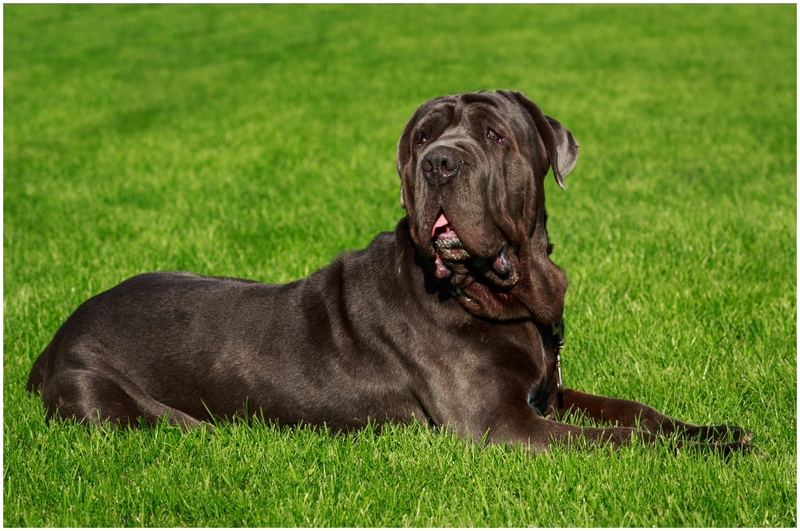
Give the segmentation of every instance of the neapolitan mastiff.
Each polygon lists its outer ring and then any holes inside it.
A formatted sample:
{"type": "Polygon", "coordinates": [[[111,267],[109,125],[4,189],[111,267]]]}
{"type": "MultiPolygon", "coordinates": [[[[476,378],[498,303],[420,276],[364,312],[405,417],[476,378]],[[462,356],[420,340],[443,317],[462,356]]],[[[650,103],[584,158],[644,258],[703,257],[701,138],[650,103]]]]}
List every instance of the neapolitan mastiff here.
{"type": "Polygon", "coordinates": [[[558,185],[577,162],[578,146],[571,133],[519,91],[483,91],[434,98],[420,106],[406,126],[398,144],[397,167],[401,180],[401,199],[407,214],[392,232],[381,233],[363,250],[346,253],[305,279],[281,285],[179,272],[142,273],[86,301],[67,319],[34,364],[26,388],[41,391],[47,415],[126,425],[165,417],[172,423],[189,427],[215,419],[255,415],[284,424],[328,425],[333,431],[357,428],[368,422],[413,421],[449,427],[465,437],[524,444],[544,450],[553,442],[579,438],[618,445],[636,437],[648,442],[673,433],[695,445],[729,452],[748,449],[749,432],[735,426],[695,426],[666,416],[638,402],[588,394],[561,386],[559,352],[563,338],[562,317],[567,280],[564,272],[551,261],[546,222],[544,178],[551,167],[558,185]],[[607,423],[609,428],[577,426],[557,421],[570,410],[607,423]]]}

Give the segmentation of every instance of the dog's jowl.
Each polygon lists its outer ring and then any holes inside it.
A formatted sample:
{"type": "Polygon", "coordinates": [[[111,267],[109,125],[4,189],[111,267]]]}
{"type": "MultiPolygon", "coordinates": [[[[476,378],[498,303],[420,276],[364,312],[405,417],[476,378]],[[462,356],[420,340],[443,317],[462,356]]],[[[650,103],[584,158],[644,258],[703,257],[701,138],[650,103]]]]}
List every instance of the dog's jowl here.
{"type": "Polygon", "coordinates": [[[221,418],[255,415],[284,424],[326,425],[334,430],[357,428],[368,422],[418,421],[455,430],[464,437],[523,444],[542,450],[553,442],[584,439],[618,445],[636,437],[648,442],[673,433],[686,444],[728,452],[748,449],[749,432],[731,425],[695,426],[666,416],[638,402],[591,395],[561,386],[559,355],[567,277],[551,260],[546,223],[544,178],[550,169],[560,187],[578,160],[578,145],[570,131],[518,91],[485,91],[439,97],[423,103],[407,123],[398,144],[397,167],[401,181],[401,199],[407,214],[392,232],[379,233],[365,250],[346,253],[305,279],[281,285],[179,272],[142,273],[86,301],[66,320],[34,364],[26,387],[41,392],[47,415],[134,426],[161,418],[186,427],[221,418]],[[576,427],[558,420],[571,410],[610,424],[605,428],[576,427]]]}

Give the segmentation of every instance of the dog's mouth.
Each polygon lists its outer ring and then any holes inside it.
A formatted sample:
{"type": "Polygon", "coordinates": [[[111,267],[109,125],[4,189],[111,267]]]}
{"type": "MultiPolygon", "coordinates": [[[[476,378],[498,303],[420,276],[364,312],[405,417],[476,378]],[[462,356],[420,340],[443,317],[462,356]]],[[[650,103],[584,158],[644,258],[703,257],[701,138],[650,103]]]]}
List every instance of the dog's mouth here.
{"type": "Polygon", "coordinates": [[[469,260],[470,255],[463,243],[452,227],[444,212],[440,212],[434,224],[431,236],[432,242],[435,252],[435,269],[436,277],[441,280],[445,280],[451,278],[458,265],[469,260]]]}
{"type": "Polygon", "coordinates": [[[515,272],[509,252],[508,244],[504,241],[494,256],[486,257],[475,256],[470,251],[456,232],[443,210],[440,210],[433,225],[431,233],[431,241],[434,251],[434,264],[436,277],[441,281],[449,282],[454,288],[463,289],[470,285],[477,280],[488,280],[497,288],[509,288],[517,282],[519,275],[515,272]]]}

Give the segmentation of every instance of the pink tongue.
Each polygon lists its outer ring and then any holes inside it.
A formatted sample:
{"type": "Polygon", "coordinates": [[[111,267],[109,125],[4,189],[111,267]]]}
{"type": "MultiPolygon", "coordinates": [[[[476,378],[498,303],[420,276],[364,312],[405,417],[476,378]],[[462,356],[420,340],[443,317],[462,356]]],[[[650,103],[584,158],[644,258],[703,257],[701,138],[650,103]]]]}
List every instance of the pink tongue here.
{"type": "Polygon", "coordinates": [[[445,213],[441,213],[437,219],[433,227],[431,236],[434,237],[436,232],[438,228],[442,227],[446,227],[449,223],[449,221],[444,214],[445,213]]]}
{"type": "MultiPolygon", "coordinates": [[[[450,277],[452,273],[443,262],[438,248],[437,247],[435,258],[436,276],[440,279],[445,279],[450,277]]],[[[449,221],[446,217],[443,212],[442,212],[435,221],[432,231],[431,238],[437,238],[437,232],[440,233],[446,232],[449,225],[449,221]]]]}

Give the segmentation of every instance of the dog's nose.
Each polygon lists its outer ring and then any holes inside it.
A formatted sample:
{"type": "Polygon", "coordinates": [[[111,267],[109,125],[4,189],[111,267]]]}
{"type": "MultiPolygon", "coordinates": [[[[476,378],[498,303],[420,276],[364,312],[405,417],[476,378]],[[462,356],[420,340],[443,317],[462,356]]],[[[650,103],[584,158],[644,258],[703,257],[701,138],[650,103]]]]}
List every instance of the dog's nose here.
{"type": "Polygon", "coordinates": [[[455,153],[445,150],[435,150],[426,154],[423,158],[421,166],[425,178],[433,184],[441,185],[445,184],[455,177],[459,170],[461,165],[461,159],[455,153]]]}

